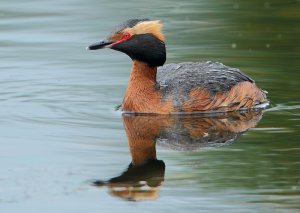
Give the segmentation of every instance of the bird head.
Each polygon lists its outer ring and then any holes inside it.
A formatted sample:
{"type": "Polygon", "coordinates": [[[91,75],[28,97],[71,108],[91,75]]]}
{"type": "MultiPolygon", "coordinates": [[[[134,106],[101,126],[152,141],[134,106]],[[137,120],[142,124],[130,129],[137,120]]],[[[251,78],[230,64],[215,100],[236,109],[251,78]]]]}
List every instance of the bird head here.
{"type": "Polygon", "coordinates": [[[165,63],[166,59],[166,52],[163,33],[161,32],[162,24],[159,20],[139,19],[130,19],[121,24],[117,27],[103,40],[87,47],[87,49],[92,50],[107,48],[113,49],[122,52],[126,54],[133,60],[137,60],[145,63],[151,67],[157,66],[161,66],[165,63]]]}

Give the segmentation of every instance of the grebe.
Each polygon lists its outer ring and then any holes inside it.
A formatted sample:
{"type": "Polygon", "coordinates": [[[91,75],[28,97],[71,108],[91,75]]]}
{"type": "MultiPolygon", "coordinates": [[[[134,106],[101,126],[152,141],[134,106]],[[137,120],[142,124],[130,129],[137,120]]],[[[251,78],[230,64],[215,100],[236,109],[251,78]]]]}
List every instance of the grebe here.
{"type": "Polygon", "coordinates": [[[164,65],[166,58],[166,50],[164,40],[164,36],[161,30],[162,26],[161,22],[157,20],[141,19],[130,19],[120,25],[104,40],[91,45],[86,49],[93,50],[105,48],[110,48],[127,54],[133,61],[129,82],[125,94],[122,104],[122,110],[126,112],[167,114],[181,112],[216,112],[234,111],[242,109],[257,107],[268,103],[265,92],[256,86],[254,80],[241,72],[237,69],[226,66],[220,63],[204,62],[187,62],[176,64],[170,64],[164,65]]]}

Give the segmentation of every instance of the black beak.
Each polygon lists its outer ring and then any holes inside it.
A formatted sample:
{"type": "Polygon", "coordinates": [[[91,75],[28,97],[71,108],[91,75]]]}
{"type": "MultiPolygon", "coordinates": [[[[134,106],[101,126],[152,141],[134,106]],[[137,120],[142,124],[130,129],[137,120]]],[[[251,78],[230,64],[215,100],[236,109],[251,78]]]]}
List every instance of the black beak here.
{"type": "Polygon", "coordinates": [[[95,50],[104,48],[113,43],[113,42],[107,40],[103,40],[103,41],[98,42],[91,45],[86,48],[88,50],[95,50]]]}

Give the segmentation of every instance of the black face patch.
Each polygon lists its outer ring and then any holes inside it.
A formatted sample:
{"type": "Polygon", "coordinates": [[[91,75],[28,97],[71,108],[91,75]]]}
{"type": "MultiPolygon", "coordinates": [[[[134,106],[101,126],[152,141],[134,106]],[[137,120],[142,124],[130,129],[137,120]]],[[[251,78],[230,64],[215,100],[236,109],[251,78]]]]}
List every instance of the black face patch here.
{"type": "Polygon", "coordinates": [[[153,35],[149,33],[145,34],[133,35],[130,39],[116,44],[111,47],[111,49],[117,50],[122,52],[128,55],[132,60],[136,60],[141,61],[147,64],[152,67],[155,66],[161,66],[165,63],[166,59],[166,51],[164,42],[163,42],[158,39],[153,35]]]}

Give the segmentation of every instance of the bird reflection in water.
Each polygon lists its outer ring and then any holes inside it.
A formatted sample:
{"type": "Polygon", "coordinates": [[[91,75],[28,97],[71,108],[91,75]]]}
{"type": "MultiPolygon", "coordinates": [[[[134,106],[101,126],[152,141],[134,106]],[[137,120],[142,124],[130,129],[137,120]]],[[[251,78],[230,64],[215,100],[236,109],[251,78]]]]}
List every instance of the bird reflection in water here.
{"type": "Polygon", "coordinates": [[[179,150],[194,150],[207,147],[218,147],[232,143],[242,134],[250,128],[254,127],[262,117],[262,110],[250,110],[242,112],[234,112],[223,114],[173,115],[122,114],[123,121],[128,140],[132,160],[127,169],[119,176],[110,179],[106,181],[100,180],[93,182],[97,186],[107,186],[112,195],[133,201],[146,200],[152,200],[158,198],[159,188],[164,180],[165,170],[165,164],[162,160],[158,160],[156,154],[156,144],[172,149],[179,150]]]}

